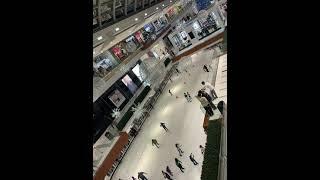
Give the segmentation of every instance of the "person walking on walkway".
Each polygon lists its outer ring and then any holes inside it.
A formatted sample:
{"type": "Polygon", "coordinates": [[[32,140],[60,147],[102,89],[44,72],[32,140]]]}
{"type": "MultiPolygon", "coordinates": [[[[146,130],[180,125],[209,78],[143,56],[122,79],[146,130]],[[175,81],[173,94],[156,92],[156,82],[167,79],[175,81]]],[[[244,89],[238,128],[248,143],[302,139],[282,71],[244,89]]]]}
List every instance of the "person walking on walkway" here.
{"type": "Polygon", "coordinates": [[[173,95],[170,89],[169,88],[169,92],[171,96],[173,95]]]}
{"type": "Polygon", "coordinates": [[[199,147],[201,149],[201,153],[204,154],[204,148],[201,144],[199,147]]]}
{"type": "Polygon", "coordinates": [[[175,162],[177,167],[182,171],[180,172],[185,172],[183,170],[185,169],[182,165],[181,161],[176,158],[175,157],[175,162]]]}
{"type": "Polygon", "coordinates": [[[158,148],[159,148],[159,144],[156,139],[152,139],[152,145],[154,145],[158,148]]]}
{"type": "Polygon", "coordinates": [[[175,145],[178,151],[180,156],[182,156],[183,152],[184,153],[181,149],[181,145],[178,143],[175,144],[175,145]]]}
{"type": "Polygon", "coordinates": [[[191,161],[192,161],[194,165],[198,165],[198,162],[194,159],[194,155],[191,153],[189,157],[191,161]]]}
{"type": "Polygon", "coordinates": [[[211,96],[213,97],[213,99],[219,98],[218,97],[214,89],[214,86],[208,82],[206,82],[202,81],[201,84],[205,86],[204,87],[205,89],[209,89],[209,91],[211,92],[211,96]]]}
{"type": "Polygon", "coordinates": [[[173,175],[173,174],[170,168],[169,167],[168,165],[166,168],[166,172],[168,172],[172,177],[173,175]]]}
{"type": "Polygon", "coordinates": [[[139,179],[144,180],[148,180],[145,176],[144,174],[148,174],[144,172],[138,172],[138,179],[141,180],[139,179]]]}
{"type": "Polygon", "coordinates": [[[132,176],[132,180],[138,180],[136,178],[132,176]]]}
{"type": "Polygon", "coordinates": [[[165,124],[166,123],[161,122],[160,125],[167,133],[168,129],[165,124]]]}
{"type": "Polygon", "coordinates": [[[172,179],[168,173],[163,171],[162,172],[162,173],[165,179],[172,180],[172,179]]]}

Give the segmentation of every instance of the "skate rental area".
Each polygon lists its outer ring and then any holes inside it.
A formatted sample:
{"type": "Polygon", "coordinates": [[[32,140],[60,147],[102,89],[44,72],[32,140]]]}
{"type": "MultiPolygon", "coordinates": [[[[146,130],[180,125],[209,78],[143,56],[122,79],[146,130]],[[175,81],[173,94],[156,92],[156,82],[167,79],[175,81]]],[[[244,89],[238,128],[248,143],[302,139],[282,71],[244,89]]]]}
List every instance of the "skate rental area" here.
{"type": "Polygon", "coordinates": [[[203,88],[202,81],[213,83],[215,87],[218,98],[212,101],[216,105],[222,100],[226,102],[226,75],[222,74],[227,71],[226,62],[227,55],[219,56],[212,50],[202,50],[180,61],[177,70],[173,75],[161,94],[149,116],[144,123],[141,129],[118,166],[112,177],[113,180],[138,178],[138,173],[144,172],[140,179],[146,178],[152,180],[157,180],[164,179],[167,165],[172,173],[169,178],[177,180],[200,180],[204,155],[201,151],[205,151],[206,141],[207,136],[203,127],[203,120],[205,116],[205,112],[200,103],[195,97],[200,89],[203,88]],[[182,164],[182,169],[179,168],[175,158],[182,164]],[[202,66],[207,65],[209,72],[206,72],[202,66]],[[190,98],[183,97],[186,92],[190,94],[190,98]]]}

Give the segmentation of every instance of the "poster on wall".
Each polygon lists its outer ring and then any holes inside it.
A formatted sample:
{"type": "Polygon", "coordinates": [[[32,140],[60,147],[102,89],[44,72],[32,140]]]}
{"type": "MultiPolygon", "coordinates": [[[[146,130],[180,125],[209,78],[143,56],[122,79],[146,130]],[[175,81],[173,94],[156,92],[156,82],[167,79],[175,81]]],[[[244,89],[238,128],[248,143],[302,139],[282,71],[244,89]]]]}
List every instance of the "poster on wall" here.
{"type": "Polygon", "coordinates": [[[138,87],[137,86],[127,74],[123,79],[122,77],[122,82],[126,85],[132,94],[134,94],[137,90],[138,87]]]}
{"type": "Polygon", "coordinates": [[[126,99],[119,90],[117,90],[117,89],[113,91],[108,97],[117,108],[119,108],[125,100],[126,99]]]}

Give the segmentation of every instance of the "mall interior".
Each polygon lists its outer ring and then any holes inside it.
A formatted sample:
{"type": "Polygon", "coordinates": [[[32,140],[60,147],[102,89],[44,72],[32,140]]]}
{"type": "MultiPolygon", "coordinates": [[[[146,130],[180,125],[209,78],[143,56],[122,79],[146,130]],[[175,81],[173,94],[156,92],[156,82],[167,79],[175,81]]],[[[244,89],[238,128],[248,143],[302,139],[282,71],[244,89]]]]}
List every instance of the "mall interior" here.
{"type": "Polygon", "coordinates": [[[93,0],[93,145],[93,180],[146,179],[158,180],[168,178],[184,180],[213,179],[226,180],[227,164],[226,130],[227,88],[227,0],[93,0]],[[212,83],[217,94],[217,98],[212,101],[216,106],[213,116],[209,116],[196,97],[199,90],[203,88],[202,81],[212,83]],[[185,169],[184,172],[175,165],[175,158],[179,159],[185,169]],[[184,154],[180,156],[175,146],[176,142],[180,144],[184,154]],[[153,146],[152,139],[156,139],[161,144],[159,148],[153,146]],[[183,96],[185,92],[191,93],[190,101],[183,96]],[[159,125],[163,122],[167,125],[168,132],[159,125]],[[192,153],[198,165],[189,160],[192,153]],[[168,174],[168,166],[172,172],[168,174]],[[205,147],[200,150],[199,145],[205,147]],[[211,160],[213,154],[215,159],[211,160]],[[208,72],[204,67],[208,67],[208,72]]]}

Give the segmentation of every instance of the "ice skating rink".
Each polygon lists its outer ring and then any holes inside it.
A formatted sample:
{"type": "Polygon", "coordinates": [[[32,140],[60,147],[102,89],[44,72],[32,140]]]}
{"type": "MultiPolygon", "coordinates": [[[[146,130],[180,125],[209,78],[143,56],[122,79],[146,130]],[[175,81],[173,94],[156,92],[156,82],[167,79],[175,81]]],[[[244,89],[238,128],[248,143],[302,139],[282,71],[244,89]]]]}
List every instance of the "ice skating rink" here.
{"type": "Polygon", "coordinates": [[[178,67],[182,74],[174,74],[171,78],[173,82],[169,81],[165,89],[152,110],[150,116],[145,122],[141,130],[118,167],[112,179],[115,180],[123,179],[128,180],[133,176],[137,178],[137,173],[142,171],[147,173],[146,176],[149,180],[160,180],[164,179],[161,170],[165,170],[166,166],[169,166],[173,173],[173,179],[178,180],[200,180],[203,157],[199,145],[205,146],[206,136],[202,127],[204,114],[200,108],[200,103],[194,98],[189,104],[182,94],[188,91],[193,98],[196,94],[198,90],[202,88],[201,81],[213,82],[214,78],[218,81],[215,74],[220,74],[217,70],[218,67],[217,58],[213,58],[213,51],[209,50],[205,50],[191,56],[180,62],[178,67]],[[176,156],[185,168],[185,172],[183,174],[176,165],[174,159],[176,156]],[[180,157],[174,143],[180,143],[184,152],[183,156],[180,157]],[[210,64],[212,68],[209,74],[203,71],[203,64],[210,64]],[[190,153],[194,154],[195,160],[199,163],[196,167],[189,159],[190,153]],[[160,145],[159,149],[150,143],[153,138],[157,139],[160,145]],[[160,122],[165,122],[170,132],[166,132],[160,125],[160,122]],[[174,95],[172,97],[168,92],[169,88],[174,95]],[[190,75],[184,71],[186,67],[190,75]]]}

